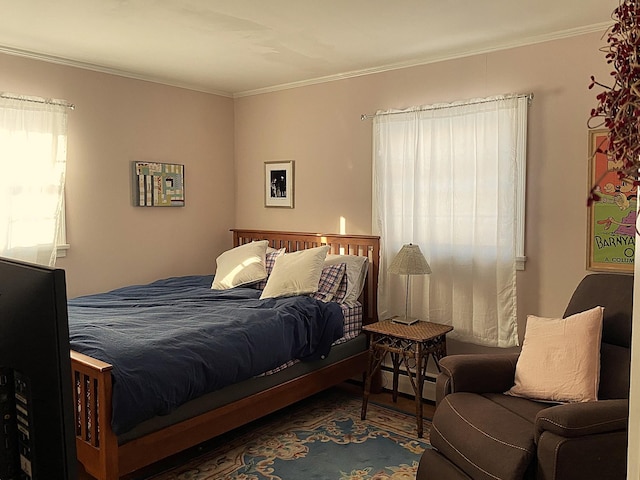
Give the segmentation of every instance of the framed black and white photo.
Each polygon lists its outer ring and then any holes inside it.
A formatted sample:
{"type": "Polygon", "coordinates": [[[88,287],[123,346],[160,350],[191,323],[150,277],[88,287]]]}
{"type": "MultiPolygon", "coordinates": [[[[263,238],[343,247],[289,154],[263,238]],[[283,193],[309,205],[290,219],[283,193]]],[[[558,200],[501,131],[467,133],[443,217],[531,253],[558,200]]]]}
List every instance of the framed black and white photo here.
{"type": "Polygon", "coordinates": [[[275,162],[265,162],[265,207],[275,207],[294,208],[294,161],[279,161],[275,162]]]}

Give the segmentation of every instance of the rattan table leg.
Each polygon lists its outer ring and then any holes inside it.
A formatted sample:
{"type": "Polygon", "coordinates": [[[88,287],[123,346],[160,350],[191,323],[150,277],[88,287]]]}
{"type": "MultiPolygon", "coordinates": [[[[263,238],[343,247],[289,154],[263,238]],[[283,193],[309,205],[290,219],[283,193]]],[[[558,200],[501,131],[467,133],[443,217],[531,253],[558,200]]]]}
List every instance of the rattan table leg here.
{"type": "Polygon", "coordinates": [[[362,420],[366,419],[366,414],[371,388],[372,378],[380,368],[388,351],[376,348],[374,342],[371,342],[369,350],[369,359],[364,387],[362,408],[361,413],[361,418],[362,420]]]}
{"type": "Polygon", "coordinates": [[[415,396],[416,410],[417,432],[418,439],[423,437],[423,404],[422,400],[423,386],[423,350],[421,342],[416,342],[415,345],[416,376],[415,381],[415,396]]]}
{"type": "Polygon", "coordinates": [[[398,389],[399,377],[400,365],[401,361],[400,354],[392,351],[391,355],[393,367],[393,372],[392,395],[392,399],[395,404],[397,402],[398,394],[398,389]]]}

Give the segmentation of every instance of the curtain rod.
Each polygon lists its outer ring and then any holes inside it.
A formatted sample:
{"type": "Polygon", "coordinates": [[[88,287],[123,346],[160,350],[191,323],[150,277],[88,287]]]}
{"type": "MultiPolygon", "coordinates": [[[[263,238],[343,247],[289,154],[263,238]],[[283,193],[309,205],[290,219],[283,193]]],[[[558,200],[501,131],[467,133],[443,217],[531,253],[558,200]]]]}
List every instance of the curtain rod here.
{"type": "Polygon", "coordinates": [[[71,110],[75,110],[75,105],[71,103],[61,100],[49,99],[34,97],[24,97],[22,96],[4,93],[0,93],[0,98],[22,101],[41,104],[48,104],[60,106],[68,108],[71,110]]]}
{"type": "MultiPolygon", "coordinates": [[[[494,98],[490,99],[481,99],[465,102],[461,102],[454,105],[453,104],[441,105],[443,104],[428,106],[415,110],[418,111],[425,111],[436,110],[458,106],[467,105],[471,105],[491,102],[497,100],[494,98]]],[[[361,114],[360,119],[362,121],[373,118],[377,115],[392,115],[406,113],[410,113],[405,110],[395,112],[376,114],[361,114]]],[[[508,96],[504,98],[527,98],[530,105],[534,97],[533,92],[528,94],[520,94],[508,96]]]]}

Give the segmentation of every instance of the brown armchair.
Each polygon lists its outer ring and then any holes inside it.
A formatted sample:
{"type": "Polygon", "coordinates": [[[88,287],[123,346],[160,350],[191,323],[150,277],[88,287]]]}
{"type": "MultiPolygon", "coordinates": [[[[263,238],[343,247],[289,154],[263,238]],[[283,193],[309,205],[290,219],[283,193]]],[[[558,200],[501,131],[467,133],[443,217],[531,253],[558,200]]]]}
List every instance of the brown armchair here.
{"type": "Polygon", "coordinates": [[[633,281],[633,275],[591,274],[584,278],[574,293],[565,312],[565,317],[599,305],[605,307],[600,355],[600,379],[597,402],[550,404],[502,394],[512,387],[518,354],[453,355],[440,360],[442,371],[436,382],[436,409],[430,434],[431,448],[424,452],[418,469],[417,480],[480,479],[596,480],[626,478],[627,435],[633,281]]]}

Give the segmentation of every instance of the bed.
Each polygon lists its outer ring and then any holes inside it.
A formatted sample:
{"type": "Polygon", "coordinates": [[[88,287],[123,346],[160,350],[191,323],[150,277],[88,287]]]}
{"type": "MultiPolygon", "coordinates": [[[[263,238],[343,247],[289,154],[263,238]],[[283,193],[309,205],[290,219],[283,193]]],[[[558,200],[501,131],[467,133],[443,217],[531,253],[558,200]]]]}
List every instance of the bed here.
{"type": "MultiPolygon", "coordinates": [[[[189,401],[165,415],[157,415],[117,435],[112,426],[114,365],[72,350],[71,357],[76,419],[76,443],[78,460],[89,474],[100,480],[115,480],[134,471],[280,409],[348,379],[358,377],[365,372],[367,365],[367,337],[361,333],[349,340],[336,342],[326,355],[316,355],[308,361],[289,362],[269,375],[257,375],[245,380],[228,385],[189,401]]],[[[325,234],[233,229],[233,246],[238,247],[258,240],[267,240],[270,248],[291,253],[328,244],[330,254],[366,257],[368,267],[359,301],[362,325],[377,321],[377,285],[379,254],[379,238],[374,236],[325,234]]]]}

